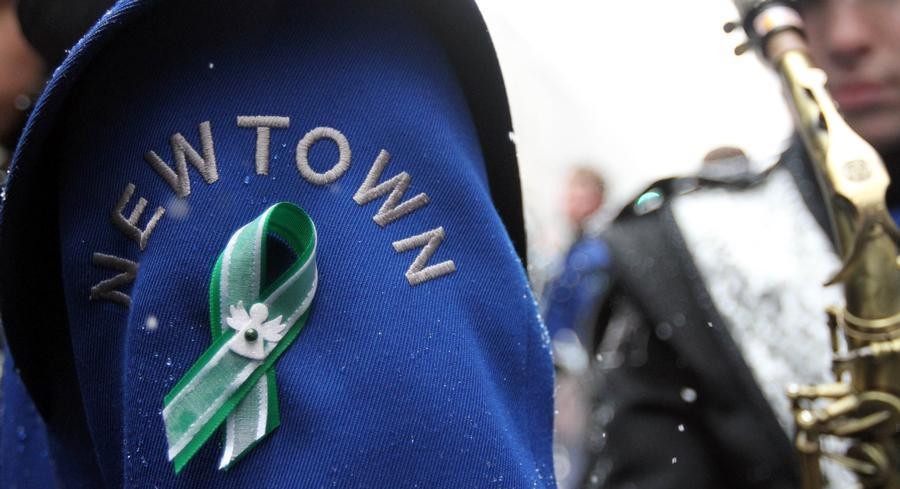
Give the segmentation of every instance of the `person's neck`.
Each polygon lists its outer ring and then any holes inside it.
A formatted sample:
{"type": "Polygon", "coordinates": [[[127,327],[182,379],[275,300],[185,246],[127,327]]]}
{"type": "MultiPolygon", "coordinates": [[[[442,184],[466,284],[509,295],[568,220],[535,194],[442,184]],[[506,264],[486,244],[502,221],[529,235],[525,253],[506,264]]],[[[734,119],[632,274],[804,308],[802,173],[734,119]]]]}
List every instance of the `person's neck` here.
{"type": "Polygon", "coordinates": [[[582,239],[585,231],[584,227],[582,223],[575,223],[573,226],[573,238],[571,242],[576,243],[582,239]]]}

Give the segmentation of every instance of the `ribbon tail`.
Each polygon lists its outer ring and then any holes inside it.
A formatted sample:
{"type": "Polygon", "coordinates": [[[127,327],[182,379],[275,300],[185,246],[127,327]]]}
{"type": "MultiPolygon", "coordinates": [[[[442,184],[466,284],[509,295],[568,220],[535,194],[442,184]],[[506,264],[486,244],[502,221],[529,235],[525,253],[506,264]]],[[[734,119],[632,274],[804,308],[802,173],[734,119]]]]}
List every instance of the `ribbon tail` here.
{"type": "Polygon", "coordinates": [[[219,465],[219,469],[226,470],[239,460],[280,424],[280,414],[278,408],[277,391],[275,383],[275,371],[271,369],[266,372],[265,377],[261,378],[241,401],[227,418],[225,434],[225,443],[219,465]]]}
{"type": "Polygon", "coordinates": [[[176,473],[180,471],[245,397],[266,371],[268,366],[259,361],[249,360],[234,353],[227,346],[228,337],[224,337],[208,350],[172,391],[166,400],[163,415],[169,447],[168,457],[174,462],[176,473]]]}

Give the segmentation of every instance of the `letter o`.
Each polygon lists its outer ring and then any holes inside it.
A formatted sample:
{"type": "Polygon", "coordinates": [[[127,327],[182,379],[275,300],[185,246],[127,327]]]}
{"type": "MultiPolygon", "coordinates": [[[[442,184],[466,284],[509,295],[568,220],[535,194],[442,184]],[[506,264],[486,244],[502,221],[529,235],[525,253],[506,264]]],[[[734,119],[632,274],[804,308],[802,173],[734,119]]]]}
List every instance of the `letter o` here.
{"type": "Polygon", "coordinates": [[[296,161],[298,169],[303,178],[315,185],[326,185],[332,183],[340,178],[351,165],[351,151],[349,143],[346,137],[336,129],[328,127],[318,127],[305,134],[296,146],[296,161]],[[324,173],[319,173],[312,169],[309,163],[309,149],[317,142],[324,138],[329,138],[335,142],[339,151],[339,160],[333,167],[324,173]]]}

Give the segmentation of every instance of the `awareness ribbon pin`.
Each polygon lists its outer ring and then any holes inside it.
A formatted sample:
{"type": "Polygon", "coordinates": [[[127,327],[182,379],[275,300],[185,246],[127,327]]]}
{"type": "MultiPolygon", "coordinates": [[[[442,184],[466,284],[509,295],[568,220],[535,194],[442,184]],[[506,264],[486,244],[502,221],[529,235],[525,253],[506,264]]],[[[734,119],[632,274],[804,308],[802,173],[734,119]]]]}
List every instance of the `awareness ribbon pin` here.
{"type": "Polygon", "coordinates": [[[219,467],[226,470],[280,424],[274,363],[295,339],[306,322],[317,286],[318,276],[315,259],[317,238],[314,224],[305,212],[293,204],[283,202],[273,205],[257,218],[234,233],[217,260],[210,280],[210,319],[213,342],[165,397],[163,415],[169,449],[168,456],[178,474],[221,424],[225,423],[225,444],[219,467]],[[272,284],[262,288],[266,269],[267,243],[271,235],[289,247],[297,258],[272,284]]]}

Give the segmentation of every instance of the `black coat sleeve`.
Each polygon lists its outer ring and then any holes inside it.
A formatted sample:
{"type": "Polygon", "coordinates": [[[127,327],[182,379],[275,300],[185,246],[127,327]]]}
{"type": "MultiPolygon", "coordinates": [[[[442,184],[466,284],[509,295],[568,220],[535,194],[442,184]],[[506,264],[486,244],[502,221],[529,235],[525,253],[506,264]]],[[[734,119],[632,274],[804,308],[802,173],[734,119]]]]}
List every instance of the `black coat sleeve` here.
{"type": "Polygon", "coordinates": [[[20,26],[25,36],[33,47],[39,52],[49,67],[55,67],[63,60],[67,52],[103,13],[114,4],[115,0],[18,0],[17,5],[20,26]]]}
{"type": "Polygon", "coordinates": [[[697,394],[694,375],[679,362],[677,352],[666,342],[671,333],[665,324],[654,328],[631,299],[620,295],[612,298],[611,315],[593,372],[594,399],[588,430],[588,469],[582,485],[586,488],[632,489],[685,488],[697,489],[729,487],[714,460],[702,416],[703,397],[697,394]]]}

